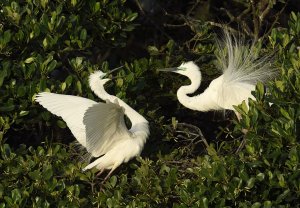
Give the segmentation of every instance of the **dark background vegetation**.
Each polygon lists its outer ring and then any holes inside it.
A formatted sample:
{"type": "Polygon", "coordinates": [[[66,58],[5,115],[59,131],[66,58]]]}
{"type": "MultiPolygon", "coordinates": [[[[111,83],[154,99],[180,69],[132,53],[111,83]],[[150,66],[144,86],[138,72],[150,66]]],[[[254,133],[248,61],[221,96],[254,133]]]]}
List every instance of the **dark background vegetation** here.
{"type": "Polygon", "coordinates": [[[22,1],[2,0],[0,4],[0,193],[0,207],[234,207],[298,207],[300,194],[299,142],[300,94],[300,38],[300,3],[296,0],[264,0],[260,1],[238,0],[219,1],[215,0],[166,1],[136,0],[91,1],[77,0],[32,0],[22,1]],[[87,80],[90,73],[96,70],[108,71],[121,65],[125,67],[114,75],[118,77],[107,85],[108,92],[118,96],[148,119],[152,130],[141,157],[122,165],[108,181],[101,185],[102,178],[96,177],[96,170],[81,172],[85,164],[78,162],[84,152],[76,149],[72,135],[61,118],[57,118],[33,101],[36,93],[45,91],[82,96],[99,101],[89,88],[87,80]],[[220,72],[216,66],[216,39],[225,29],[261,47],[261,53],[274,54],[274,64],[278,69],[280,76],[268,84],[268,94],[260,83],[255,93],[256,101],[250,101],[249,110],[242,104],[238,110],[243,118],[239,122],[231,112],[196,112],[185,108],[177,101],[176,90],[189,81],[177,75],[158,73],[157,68],[177,66],[183,61],[194,60],[200,67],[203,74],[203,81],[198,93],[202,92],[220,72]],[[245,136],[241,129],[249,129],[245,136]]]}

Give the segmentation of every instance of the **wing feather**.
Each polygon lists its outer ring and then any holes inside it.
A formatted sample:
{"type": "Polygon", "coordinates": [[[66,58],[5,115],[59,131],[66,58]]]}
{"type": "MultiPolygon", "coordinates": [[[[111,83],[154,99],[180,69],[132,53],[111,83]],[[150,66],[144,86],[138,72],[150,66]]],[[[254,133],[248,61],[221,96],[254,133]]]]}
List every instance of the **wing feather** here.
{"type": "Polygon", "coordinates": [[[98,157],[104,154],[108,151],[113,148],[114,145],[119,142],[130,138],[131,134],[127,128],[124,121],[124,109],[117,103],[106,102],[108,103],[98,103],[88,108],[83,118],[83,122],[86,127],[86,144],[87,149],[94,157],[98,157]]]}
{"type": "Polygon", "coordinates": [[[89,99],[84,98],[76,96],[51,93],[47,92],[43,92],[38,94],[35,100],[41,104],[45,108],[55,115],[60,116],[64,120],[71,131],[80,144],[86,147],[86,134],[85,125],[83,124],[83,120],[84,114],[87,110],[90,107],[97,103],[89,99]]]}

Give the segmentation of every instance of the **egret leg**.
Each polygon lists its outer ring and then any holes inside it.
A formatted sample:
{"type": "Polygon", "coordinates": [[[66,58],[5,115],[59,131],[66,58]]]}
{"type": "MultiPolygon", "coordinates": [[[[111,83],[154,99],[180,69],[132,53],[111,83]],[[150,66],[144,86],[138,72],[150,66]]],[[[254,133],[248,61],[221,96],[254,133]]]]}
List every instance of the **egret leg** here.
{"type": "Polygon", "coordinates": [[[102,169],[98,172],[100,173],[97,173],[96,177],[100,176],[104,171],[104,169],[102,169]]]}
{"type": "Polygon", "coordinates": [[[113,172],[121,163],[115,163],[108,174],[107,175],[102,182],[103,183],[108,179],[113,172]]]}
{"type": "MultiPolygon", "coordinates": [[[[118,166],[115,167],[114,165],[113,167],[104,179],[101,183],[100,185],[100,189],[102,192],[103,188],[104,187],[102,187],[105,182],[110,176],[112,173],[117,167],[118,166]]],[[[97,173],[97,176],[103,173],[104,169],[102,169],[98,175],[97,173]]]]}
{"type": "Polygon", "coordinates": [[[110,176],[116,168],[117,167],[113,167],[104,179],[102,183],[104,183],[110,176]]]}

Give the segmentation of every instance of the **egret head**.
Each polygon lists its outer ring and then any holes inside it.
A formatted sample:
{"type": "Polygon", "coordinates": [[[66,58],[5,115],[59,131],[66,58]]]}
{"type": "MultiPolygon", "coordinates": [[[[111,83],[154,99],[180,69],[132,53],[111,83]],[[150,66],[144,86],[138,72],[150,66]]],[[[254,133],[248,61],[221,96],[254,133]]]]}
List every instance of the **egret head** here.
{"type": "Polygon", "coordinates": [[[189,77],[191,79],[193,79],[195,77],[201,76],[200,70],[198,66],[192,61],[187,62],[183,63],[178,67],[171,68],[159,69],[159,71],[162,71],[173,72],[189,77]]]}
{"type": "Polygon", "coordinates": [[[106,73],[102,71],[97,71],[93,72],[90,76],[90,86],[94,85],[91,83],[100,83],[103,87],[105,83],[111,80],[110,78],[104,78],[106,77],[113,72],[122,68],[124,66],[119,66],[121,67],[118,67],[106,73]]]}
{"type": "Polygon", "coordinates": [[[107,73],[105,73],[99,70],[100,71],[96,71],[90,75],[90,83],[94,81],[98,81],[100,82],[102,86],[111,79],[107,78],[105,78],[107,75],[107,73]]]}

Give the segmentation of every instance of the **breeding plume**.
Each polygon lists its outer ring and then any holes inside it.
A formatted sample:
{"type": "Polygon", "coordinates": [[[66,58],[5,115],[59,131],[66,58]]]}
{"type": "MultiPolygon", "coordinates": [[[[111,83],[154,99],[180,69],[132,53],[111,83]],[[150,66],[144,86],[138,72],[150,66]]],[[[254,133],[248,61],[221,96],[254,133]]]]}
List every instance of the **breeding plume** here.
{"type": "Polygon", "coordinates": [[[177,95],[179,102],[189,109],[200,111],[221,110],[225,109],[234,110],[233,105],[240,105],[244,99],[247,104],[249,98],[255,99],[250,92],[254,90],[258,81],[265,82],[274,76],[276,70],[271,65],[269,56],[266,56],[258,58],[253,46],[244,45],[242,41],[238,40],[234,37],[225,32],[223,44],[219,44],[219,50],[224,52],[217,55],[218,61],[223,73],[211,82],[208,88],[202,93],[196,96],[189,96],[189,94],[194,93],[200,86],[202,78],[199,67],[192,61],[182,64],[178,67],[174,68],[161,69],[158,71],[171,71],[188,77],[191,81],[190,85],[180,87],[177,92],[177,95]],[[225,45],[225,52],[223,49],[225,45]]]}
{"type": "Polygon", "coordinates": [[[94,157],[100,157],[85,167],[84,170],[90,169],[96,167],[100,171],[98,175],[102,173],[105,169],[110,169],[110,171],[104,180],[106,180],[117,167],[123,163],[127,162],[134,157],[139,155],[143,148],[149,133],[149,128],[148,121],[142,116],[120,99],[107,93],[104,88],[104,84],[111,79],[104,79],[105,73],[98,71],[90,75],[89,80],[89,84],[94,93],[101,99],[106,101],[106,103],[100,102],[98,103],[92,100],[81,97],[69,95],[65,95],[45,92],[39,93],[35,100],[52,113],[58,116],[61,116],[79,143],[86,148],[89,153],[94,157]],[[124,114],[131,120],[131,127],[129,131],[125,124],[124,114]]]}

